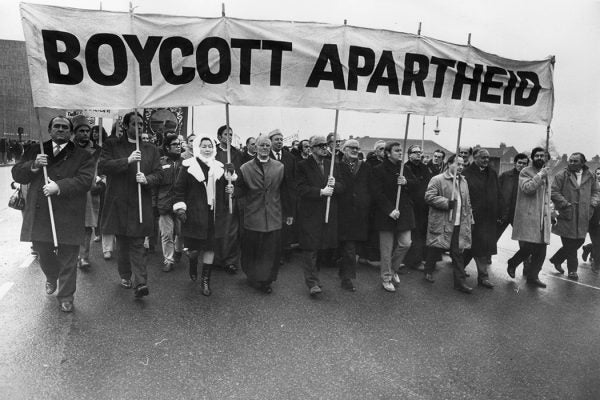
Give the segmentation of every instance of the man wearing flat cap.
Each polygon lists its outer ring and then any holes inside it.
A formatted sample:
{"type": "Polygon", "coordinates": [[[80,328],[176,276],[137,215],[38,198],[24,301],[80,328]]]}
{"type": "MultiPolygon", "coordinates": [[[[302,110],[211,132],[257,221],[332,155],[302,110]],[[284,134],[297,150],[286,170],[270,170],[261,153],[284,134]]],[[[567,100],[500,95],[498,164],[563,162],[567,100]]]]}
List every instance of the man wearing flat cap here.
{"type": "Polygon", "coordinates": [[[299,202],[298,212],[299,234],[300,247],[303,252],[303,266],[305,282],[311,296],[315,296],[322,292],[316,263],[318,250],[332,249],[336,248],[338,243],[337,223],[337,205],[338,197],[344,192],[344,185],[341,178],[339,168],[334,169],[333,176],[329,176],[330,170],[330,163],[327,140],[324,136],[313,136],[310,140],[312,155],[298,164],[297,173],[297,186],[299,202]],[[325,221],[327,198],[331,199],[327,224],[325,221]]]}

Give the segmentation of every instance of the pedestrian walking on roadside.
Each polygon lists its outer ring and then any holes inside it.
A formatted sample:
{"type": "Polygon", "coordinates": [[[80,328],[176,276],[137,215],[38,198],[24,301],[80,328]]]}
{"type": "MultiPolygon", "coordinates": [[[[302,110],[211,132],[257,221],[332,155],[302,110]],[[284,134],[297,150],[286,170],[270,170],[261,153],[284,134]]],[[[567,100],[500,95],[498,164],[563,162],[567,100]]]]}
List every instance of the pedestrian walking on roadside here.
{"type": "Polygon", "coordinates": [[[91,154],[72,143],[72,122],[63,116],[56,116],[49,121],[48,130],[51,139],[43,144],[44,155],[38,146],[32,146],[12,169],[12,176],[16,183],[29,184],[20,239],[25,242],[32,242],[33,250],[37,252],[40,266],[46,277],[45,293],[51,295],[58,289],[57,298],[61,312],[72,312],[74,296],[76,290],[77,260],[80,246],[85,236],[85,217],[86,195],[90,188],[94,177],[95,163],[91,154]],[[51,197],[58,248],[54,248],[49,207],[47,197],[51,197]],[[43,167],[46,167],[48,180],[44,178],[43,167]]]}
{"type": "Polygon", "coordinates": [[[595,177],[589,170],[586,164],[586,158],[582,153],[577,152],[570,155],[567,168],[557,174],[554,178],[551,189],[551,198],[558,213],[556,225],[551,229],[553,233],[561,237],[562,246],[549,260],[558,272],[563,274],[564,270],[561,264],[567,260],[568,278],[574,280],[578,279],[577,269],[578,265],[577,250],[584,243],[594,208],[600,204],[600,186],[595,177]]]}

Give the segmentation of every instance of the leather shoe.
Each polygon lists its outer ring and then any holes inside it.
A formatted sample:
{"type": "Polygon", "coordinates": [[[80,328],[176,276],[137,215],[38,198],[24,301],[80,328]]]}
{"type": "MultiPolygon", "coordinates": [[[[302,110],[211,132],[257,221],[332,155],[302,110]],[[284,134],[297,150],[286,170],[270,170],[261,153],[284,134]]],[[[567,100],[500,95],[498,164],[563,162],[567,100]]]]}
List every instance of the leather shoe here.
{"type": "Polygon", "coordinates": [[[173,270],[173,263],[168,262],[166,263],[165,263],[162,269],[163,272],[169,272],[173,270]]]}
{"type": "Polygon", "coordinates": [[[569,278],[567,279],[574,280],[578,280],[578,276],[577,272],[569,272],[567,277],[569,278]]]}
{"type": "Polygon", "coordinates": [[[264,284],[258,289],[262,292],[266,294],[271,294],[272,292],[273,291],[271,286],[269,285],[271,284],[264,284]]]}
{"type": "Polygon", "coordinates": [[[547,286],[546,284],[541,281],[537,278],[535,279],[529,279],[527,280],[527,284],[533,286],[542,288],[546,288],[547,286]]]}
{"type": "Polygon", "coordinates": [[[346,290],[353,292],[357,290],[356,289],[353,283],[350,279],[345,279],[341,281],[341,287],[346,290]]]}
{"type": "Polygon", "coordinates": [[[314,286],[313,286],[309,289],[309,293],[311,297],[314,297],[319,294],[322,293],[322,289],[317,285],[314,286]]]}
{"type": "Polygon", "coordinates": [[[436,282],[435,281],[432,274],[428,273],[426,273],[424,278],[427,282],[432,283],[436,282]]]}
{"type": "Polygon", "coordinates": [[[103,256],[104,260],[110,260],[112,257],[112,253],[111,251],[107,251],[103,253],[103,256]]]}
{"type": "Polygon", "coordinates": [[[231,265],[226,265],[224,268],[225,272],[226,272],[231,275],[232,275],[236,274],[238,269],[237,269],[236,265],[230,264],[231,265]]]}
{"type": "Polygon", "coordinates": [[[122,278],[120,282],[120,286],[126,289],[128,289],[132,288],[132,283],[130,279],[126,279],[122,278]]]}
{"type": "Polygon", "coordinates": [[[45,285],[45,290],[47,295],[51,295],[56,291],[57,287],[57,283],[55,282],[49,282],[47,281],[45,285]]]}
{"type": "Polygon", "coordinates": [[[90,267],[91,265],[87,259],[83,258],[80,258],[78,262],[78,266],[80,269],[84,269],[90,267]]]}
{"type": "Polygon", "coordinates": [[[559,274],[564,274],[565,271],[564,270],[561,265],[561,264],[556,263],[552,263],[557,272],[561,273],[559,274]]]}
{"type": "Polygon", "coordinates": [[[488,279],[485,279],[478,281],[478,286],[481,286],[489,289],[493,289],[494,285],[488,279]]]}
{"type": "Polygon", "coordinates": [[[65,302],[61,302],[59,308],[60,306],[60,311],[67,313],[69,313],[73,311],[73,302],[71,301],[63,301],[65,302]]]}
{"type": "Polygon", "coordinates": [[[509,265],[508,264],[507,271],[508,275],[512,278],[514,279],[515,277],[516,268],[509,265]]]}
{"type": "Polygon", "coordinates": [[[149,294],[149,290],[147,286],[143,284],[141,284],[137,286],[134,291],[134,297],[139,298],[140,298],[149,294]]]}
{"type": "Polygon", "coordinates": [[[467,294],[471,294],[473,289],[465,284],[464,282],[459,282],[461,283],[457,283],[454,285],[454,289],[467,294]]]}

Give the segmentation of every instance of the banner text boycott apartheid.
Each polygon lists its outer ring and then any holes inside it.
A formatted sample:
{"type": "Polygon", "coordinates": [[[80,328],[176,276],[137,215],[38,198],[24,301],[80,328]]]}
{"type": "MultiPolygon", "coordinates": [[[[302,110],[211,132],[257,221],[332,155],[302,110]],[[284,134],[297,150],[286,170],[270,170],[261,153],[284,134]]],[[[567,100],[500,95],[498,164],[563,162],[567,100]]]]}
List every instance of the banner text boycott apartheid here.
{"type": "MultiPolygon", "coordinates": [[[[182,36],[147,36],[143,44],[138,35],[105,33],[95,33],[84,44],[74,35],[68,32],[55,30],[41,30],[49,84],[76,85],[82,82],[86,73],[92,81],[102,86],[114,86],[122,84],[133,72],[140,86],[152,86],[161,78],[171,85],[187,85],[197,78],[208,84],[220,85],[231,79],[233,52],[237,52],[235,59],[239,59],[239,85],[252,85],[254,79],[261,79],[252,75],[252,57],[257,51],[270,53],[269,86],[281,86],[287,83],[282,78],[282,67],[294,47],[292,42],[260,39],[233,38],[229,41],[217,36],[206,37],[197,44],[182,36]],[[99,60],[101,47],[112,55],[112,66],[101,68],[99,60]],[[173,64],[174,57],[191,58],[196,67],[182,66],[177,71],[173,64]],[[160,78],[152,75],[153,63],[158,63],[160,78]],[[138,66],[132,72],[129,67],[130,55],[138,66]],[[211,54],[217,57],[216,65],[211,66],[211,54]],[[77,58],[83,55],[85,67],[77,58]]],[[[336,90],[359,91],[359,77],[368,78],[364,92],[375,93],[382,90],[391,95],[439,98],[443,97],[446,79],[452,79],[450,99],[529,107],[536,103],[541,87],[538,73],[527,70],[510,70],[495,65],[469,64],[463,61],[410,52],[397,54],[390,50],[377,51],[369,47],[349,45],[346,52],[335,43],[324,43],[305,84],[305,88],[316,88],[322,85],[330,85],[336,90]],[[348,59],[341,60],[340,53],[347,53],[348,59]],[[432,83],[427,89],[426,82],[432,83]]]]}

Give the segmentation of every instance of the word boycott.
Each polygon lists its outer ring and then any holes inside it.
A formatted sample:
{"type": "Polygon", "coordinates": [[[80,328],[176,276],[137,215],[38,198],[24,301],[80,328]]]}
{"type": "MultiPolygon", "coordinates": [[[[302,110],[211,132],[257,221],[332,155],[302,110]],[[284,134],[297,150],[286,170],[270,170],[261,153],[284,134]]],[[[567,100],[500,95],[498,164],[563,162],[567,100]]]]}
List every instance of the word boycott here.
{"type": "MultiPolygon", "coordinates": [[[[366,82],[366,92],[371,93],[386,89],[390,95],[396,95],[438,98],[449,95],[452,100],[461,100],[465,92],[469,101],[530,107],[536,103],[541,87],[538,73],[531,71],[513,71],[493,65],[471,64],[462,61],[408,52],[404,54],[403,64],[397,60],[398,55],[389,50],[383,50],[378,57],[372,48],[350,45],[348,49],[348,59],[342,62],[337,44],[324,43],[306,81],[305,88],[316,88],[327,81],[336,90],[359,91],[359,77],[366,82]]],[[[284,54],[293,52],[293,42],[284,41],[232,38],[228,41],[218,36],[206,37],[195,46],[190,40],[180,36],[165,37],[159,36],[148,36],[143,46],[138,36],[129,34],[96,33],[89,38],[84,46],[85,70],[92,81],[103,86],[117,86],[128,78],[128,49],[135,58],[140,86],[153,86],[152,65],[158,53],[158,65],[162,78],[171,85],[184,85],[193,81],[197,75],[204,83],[217,85],[229,81],[232,70],[232,51],[236,48],[239,52],[235,58],[239,59],[239,85],[252,85],[252,52],[270,51],[269,86],[281,86],[284,54]],[[112,68],[109,74],[100,68],[100,50],[103,46],[109,48],[112,54],[112,68]],[[173,64],[175,51],[183,57],[195,56],[196,67],[182,66],[176,72],[173,64]],[[209,59],[210,54],[217,56],[217,60],[209,59]]],[[[76,36],[68,32],[53,30],[41,30],[49,84],[76,85],[84,80],[84,67],[77,59],[81,52],[82,45],[76,36]]]]}

